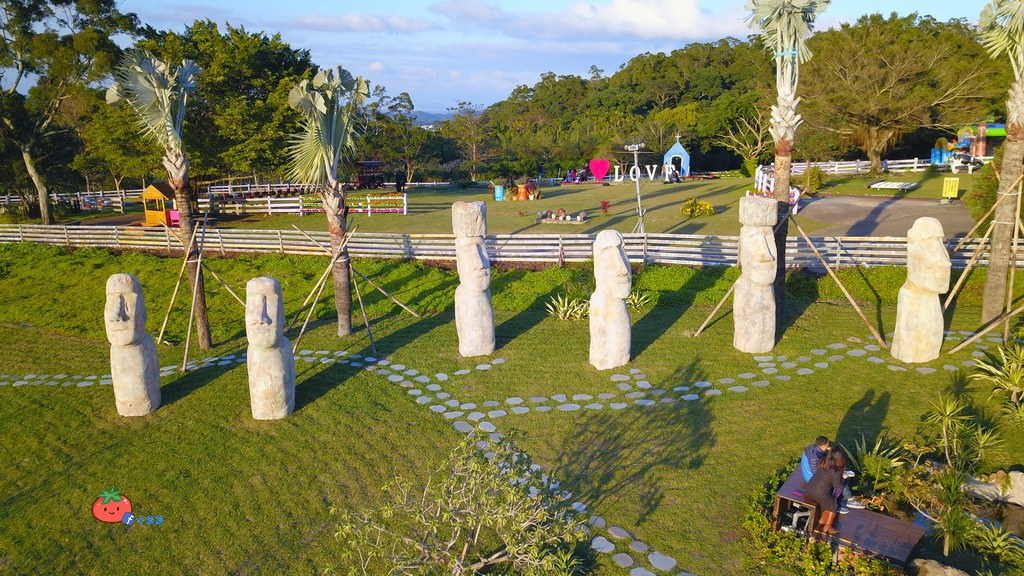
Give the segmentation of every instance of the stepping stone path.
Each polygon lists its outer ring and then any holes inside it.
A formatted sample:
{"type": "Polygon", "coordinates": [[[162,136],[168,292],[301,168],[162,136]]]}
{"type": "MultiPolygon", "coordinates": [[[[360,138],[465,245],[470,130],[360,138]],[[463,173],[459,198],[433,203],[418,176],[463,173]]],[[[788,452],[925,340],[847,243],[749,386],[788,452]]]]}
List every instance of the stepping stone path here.
{"type": "Polygon", "coordinates": [[[627,568],[631,567],[635,563],[632,557],[625,553],[618,553],[613,556],[613,561],[619,566],[623,568],[627,568]]]}

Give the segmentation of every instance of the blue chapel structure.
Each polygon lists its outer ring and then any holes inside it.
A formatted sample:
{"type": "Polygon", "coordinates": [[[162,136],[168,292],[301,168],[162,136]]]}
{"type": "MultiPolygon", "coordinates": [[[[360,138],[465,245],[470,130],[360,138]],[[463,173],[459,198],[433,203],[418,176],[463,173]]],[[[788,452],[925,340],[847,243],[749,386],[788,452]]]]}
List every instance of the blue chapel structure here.
{"type": "Polygon", "coordinates": [[[664,154],[663,165],[672,165],[682,178],[690,176],[690,155],[682,145],[678,136],[675,144],[664,154]]]}

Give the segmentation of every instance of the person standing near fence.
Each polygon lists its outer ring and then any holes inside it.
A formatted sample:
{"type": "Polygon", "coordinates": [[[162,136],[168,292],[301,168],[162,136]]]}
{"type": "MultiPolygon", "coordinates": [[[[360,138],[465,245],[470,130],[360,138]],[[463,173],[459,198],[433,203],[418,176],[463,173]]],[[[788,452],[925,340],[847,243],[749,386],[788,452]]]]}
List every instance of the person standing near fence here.
{"type": "Polygon", "coordinates": [[[395,171],[395,189],[397,193],[403,193],[406,183],[406,175],[404,170],[400,169],[395,171]]]}

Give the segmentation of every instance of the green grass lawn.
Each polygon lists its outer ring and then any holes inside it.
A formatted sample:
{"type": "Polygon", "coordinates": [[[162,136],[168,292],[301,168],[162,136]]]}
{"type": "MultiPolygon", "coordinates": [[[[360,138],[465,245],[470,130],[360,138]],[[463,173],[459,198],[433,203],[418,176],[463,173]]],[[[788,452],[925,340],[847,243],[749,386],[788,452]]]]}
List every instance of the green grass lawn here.
{"type": "MultiPolygon", "coordinates": [[[[976,175],[961,173],[954,176],[946,172],[935,173],[918,172],[914,173],[888,174],[871,176],[865,175],[828,177],[825,187],[819,193],[829,195],[869,196],[910,198],[915,199],[941,199],[944,182],[945,178],[955,177],[959,179],[959,198],[963,198],[973,187],[976,175]],[[869,189],[869,185],[879,181],[912,182],[919,183],[918,187],[906,192],[886,189],[869,189]]],[[[797,177],[798,184],[802,182],[801,177],[797,177]]]]}
{"type": "MultiPolygon", "coordinates": [[[[567,234],[594,233],[608,228],[625,233],[631,232],[636,224],[636,190],[633,182],[626,180],[621,183],[605,185],[589,184],[543,187],[541,200],[495,202],[492,195],[483,186],[467,189],[445,188],[413,188],[408,191],[409,214],[352,215],[361,232],[379,232],[421,234],[451,234],[451,203],[458,201],[483,201],[487,203],[489,233],[567,234]],[[547,223],[535,224],[536,213],[543,211],[556,211],[562,208],[573,215],[586,210],[589,220],[581,225],[547,223]],[[602,199],[612,203],[607,214],[601,212],[602,199]]],[[[739,233],[738,210],[739,198],[754,186],[751,179],[725,178],[711,181],[693,181],[675,184],[641,181],[642,204],[646,212],[645,225],[647,232],[713,235],[735,235],[739,233]],[[681,204],[692,198],[708,201],[715,209],[715,216],[684,218],[680,211],[681,204]]],[[[309,230],[326,230],[326,219],[321,215],[251,215],[244,218],[221,213],[218,226],[270,229],[289,229],[293,225],[309,230]]],[[[808,232],[826,225],[802,218],[801,223],[808,232]]]]}
{"type": "MultiPolygon", "coordinates": [[[[506,411],[509,397],[616,394],[609,402],[629,402],[626,409],[532,412],[488,419],[502,432],[520,432],[520,445],[565,482],[597,514],[681,562],[679,568],[706,575],[753,573],[740,524],[749,493],[820,433],[847,442],[884,432],[913,438],[937,394],[954,387],[958,374],[940,368],[970,359],[969,351],[929,363],[937,372],[893,371],[886,351],[869,352],[887,361],[877,365],[825,347],[833,343],[863,349],[871,338],[830,280],[791,277],[788,326],[773,354],[807,366],[835,353],[845,357],[804,376],[780,367],[788,382],[762,374],[756,360],[731,348],[732,318],[725,312],[697,339],[691,335],[735,278],[735,269],[650,267],[636,274],[635,286],[652,292],[658,305],[633,312],[633,361],[621,369],[599,373],[587,364],[587,321],[563,322],[547,317],[542,304],[577,274],[570,268],[493,271],[498,349],[491,359],[459,359],[451,305],[457,279],[454,272],[406,262],[356,261],[357,267],[425,315],[414,320],[377,294],[365,295],[380,357],[427,375],[445,373],[440,389],[415,396],[383,376],[359,367],[298,361],[297,411],[282,422],[255,422],[250,417],[244,364],[217,366],[163,379],[163,406],[148,418],[118,418],[109,386],[0,386],[0,453],[7,464],[0,469],[0,573],[107,574],[111,573],[318,574],[338,565],[331,506],[350,511],[380,502],[381,484],[397,474],[421,479],[440,464],[459,438],[449,420],[417,403],[418,397],[446,394],[462,403],[499,402],[506,411]],[[667,391],[707,380],[724,394],[646,407],[634,406],[609,375],[637,368],[654,390],[667,391]],[[137,514],[163,516],[163,526],[102,525],[90,516],[91,501],[113,484],[131,498],[137,514]],[[754,386],[745,373],[770,380],[767,387],[754,386]],[[725,390],[738,383],[750,389],[743,393],[725,390]]],[[[109,372],[102,318],[104,282],[114,272],[135,272],[145,288],[150,332],[158,331],[180,261],[146,255],[25,245],[0,245],[0,374],[102,375],[109,372]]],[[[289,314],[301,303],[327,259],[268,256],[210,260],[210,265],[238,290],[248,278],[267,273],[281,279],[289,314]]],[[[895,295],[905,273],[894,268],[842,272],[882,333],[893,330],[895,295]]],[[[190,353],[196,359],[240,353],[245,347],[242,307],[208,277],[215,351],[190,353]]],[[[323,304],[299,349],[370,354],[365,329],[343,340],[333,335],[332,306],[323,304]]],[[[1005,424],[1002,444],[982,465],[987,470],[1024,464],[1024,429],[1005,424]]],[[[952,329],[975,329],[980,278],[973,277],[950,318],[952,329]]],[[[180,304],[168,327],[171,340],[182,341],[187,318],[180,304]]],[[[181,345],[159,347],[161,365],[181,362],[181,345]]],[[[980,405],[991,408],[987,390],[974,386],[967,393],[980,405]]],[[[601,554],[598,574],[627,574],[601,554]]],[[[934,558],[930,543],[919,551],[934,558]]]]}

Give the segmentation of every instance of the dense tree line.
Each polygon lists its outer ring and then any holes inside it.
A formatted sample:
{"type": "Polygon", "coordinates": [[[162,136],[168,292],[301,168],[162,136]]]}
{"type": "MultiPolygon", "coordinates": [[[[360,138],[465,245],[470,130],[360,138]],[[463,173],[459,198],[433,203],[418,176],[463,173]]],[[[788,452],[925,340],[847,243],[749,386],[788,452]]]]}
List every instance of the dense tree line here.
{"type": "MultiPolygon", "coordinates": [[[[108,38],[127,34],[137,46],[168,62],[195,61],[204,71],[190,102],[185,124],[193,184],[239,179],[278,180],[286,173],[288,138],[301,121],[287,101],[289,88],[319,72],[308,51],[288,45],[279,37],[200,19],[180,32],[157,31],[118,11],[113,0],[66,1],[4,0],[0,27],[0,194],[17,194],[29,201],[46,192],[133,186],[164,177],[160,150],[140,136],[125,105],[108,106],[101,95],[122,50],[108,38]]],[[[626,161],[622,146],[627,138],[642,137],[647,141],[647,161],[655,164],[678,137],[691,153],[693,167],[707,170],[743,167],[747,172],[773,156],[767,113],[774,96],[773,60],[757,37],[690,44],[670,53],[646,53],[635,56],[610,75],[594,66],[587,77],[544,73],[533,86],[517,86],[506,99],[482,109],[469,102],[454,103],[449,119],[427,130],[415,123],[415,105],[407,92],[391,93],[377,85],[361,111],[362,135],[355,159],[383,160],[391,171],[403,171],[408,179],[472,179],[560,174],[597,156],[626,161]]],[[[868,157],[877,168],[885,155],[924,156],[932,140],[962,125],[1004,116],[1001,93],[1010,82],[1009,65],[986,57],[975,28],[963,20],[939,22],[930,17],[874,15],[813,35],[807,44],[816,56],[801,69],[802,112],[806,118],[793,151],[796,159],[868,157]]]]}

